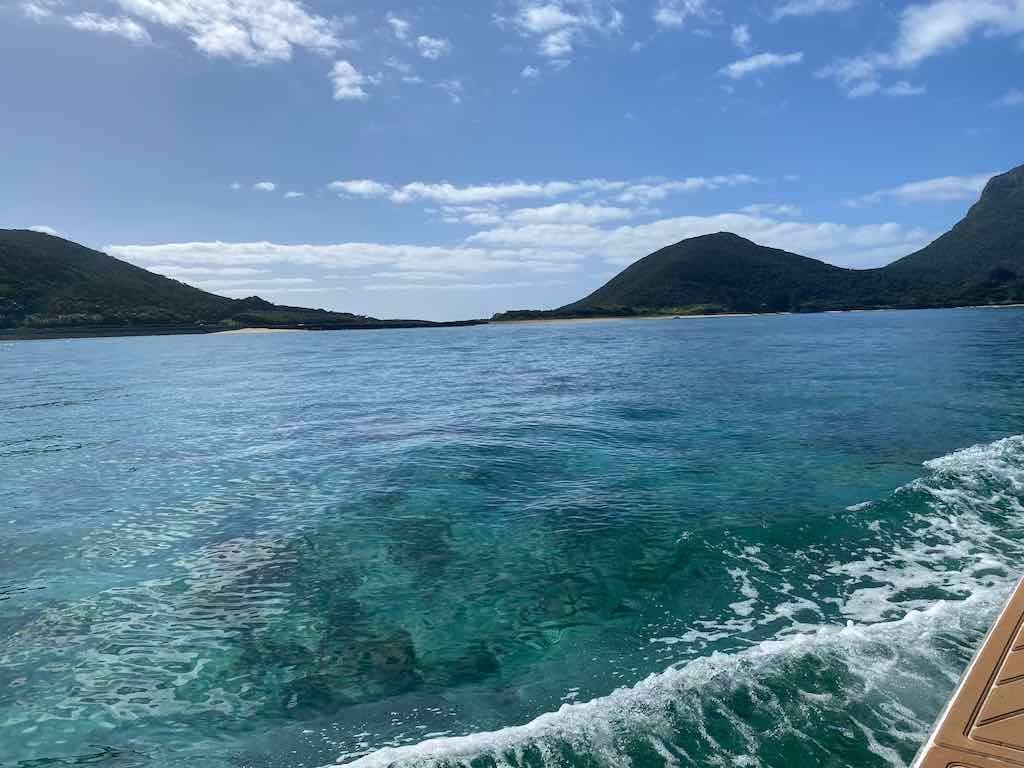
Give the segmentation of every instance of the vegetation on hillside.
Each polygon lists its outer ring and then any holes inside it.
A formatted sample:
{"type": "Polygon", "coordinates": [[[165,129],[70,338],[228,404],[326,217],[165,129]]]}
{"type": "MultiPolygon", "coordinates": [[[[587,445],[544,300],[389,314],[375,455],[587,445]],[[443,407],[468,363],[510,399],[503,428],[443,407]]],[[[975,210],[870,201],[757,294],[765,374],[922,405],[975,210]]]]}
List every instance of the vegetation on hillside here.
{"type": "MultiPolygon", "coordinates": [[[[953,229],[923,249],[878,270],[848,270],[782,250],[764,247],[729,232],[686,239],[640,259],[587,297],[553,311],[522,310],[496,314],[496,320],[677,314],[792,312],[890,307],[935,307],[1024,302],[1024,170],[1024,166],[991,179],[979,201],[953,229]]],[[[413,320],[383,320],[347,313],[276,305],[257,297],[233,299],[212,294],[148,271],[61,238],[32,231],[0,229],[0,335],[83,335],[211,331],[237,327],[366,328],[427,326],[436,324],[413,320]]]]}
{"type": "Polygon", "coordinates": [[[686,239],[640,259],[593,293],[578,301],[551,311],[522,310],[496,314],[498,320],[662,314],[749,312],[798,312],[889,307],[935,307],[1024,302],[1024,166],[990,180],[980,200],[952,230],[922,250],[880,269],[862,270],[844,269],[786,251],[765,247],[728,232],[686,239]]]}
{"type": "Polygon", "coordinates": [[[131,333],[205,332],[243,327],[297,327],[314,329],[412,327],[435,325],[422,320],[384,320],[347,313],[276,305],[257,297],[233,299],[210,293],[132,265],[105,254],[55,236],[27,230],[0,230],[0,334],[9,336],[84,335],[117,335],[131,333]]]}

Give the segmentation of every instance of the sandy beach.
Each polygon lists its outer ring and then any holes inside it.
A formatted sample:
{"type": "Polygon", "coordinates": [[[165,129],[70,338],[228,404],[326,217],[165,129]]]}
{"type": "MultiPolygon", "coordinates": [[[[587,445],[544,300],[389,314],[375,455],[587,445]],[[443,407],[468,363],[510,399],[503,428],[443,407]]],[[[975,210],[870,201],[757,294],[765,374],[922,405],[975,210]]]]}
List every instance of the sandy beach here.
{"type": "MultiPolygon", "coordinates": [[[[658,315],[591,317],[583,318],[544,318],[517,320],[506,320],[490,321],[495,325],[576,324],[585,324],[612,321],[641,320],[694,319],[782,316],[795,314],[792,312],[767,312],[763,313],[727,313],[705,314],[672,314],[658,315]]],[[[919,308],[893,307],[829,310],[810,314],[840,314],[893,311],[912,311],[919,308]]],[[[989,305],[969,305],[958,307],[932,308],[937,309],[1003,309],[1024,308],[1024,304],[993,304],[989,305]]]]}
{"type": "Polygon", "coordinates": [[[240,335],[263,334],[282,333],[305,332],[305,329],[293,328],[242,328],[238,329],[218,332],[212,335],[240,335]]]}
{"type": "MultiPolygon", "coordinates": [[[[586,324],[613,321],[622,321],[641,320],[645,321],[658,320],[687,319],[713,318],[746,317],[754,316],[755,313],[720,313],[716,314],[703,314],[681,315],[669,314],[661,315],[621,316],[575,318],[544,318],[517,320],[506,320],[490,321],[495,325],[578,324],[586,324]]],[[[788,313],[759,313],[763,314],[790,314],[788,313]]]]}

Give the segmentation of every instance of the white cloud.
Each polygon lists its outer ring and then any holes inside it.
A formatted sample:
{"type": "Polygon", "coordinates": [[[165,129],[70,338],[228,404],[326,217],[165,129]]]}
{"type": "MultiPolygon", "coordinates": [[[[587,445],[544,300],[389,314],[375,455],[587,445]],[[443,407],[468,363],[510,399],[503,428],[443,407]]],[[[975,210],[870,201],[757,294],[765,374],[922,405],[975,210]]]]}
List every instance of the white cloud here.
{"type": "Polygon", "coordinates": [[[744,207],[740,211],[756,216],[762,216],[766,215],[784,218],[795,218],[801,216],[801,210],[798,206],[790,204],[777,204],[764,203],[760,204],[752,204],[744,207]]]}
{"type": "Polygon", "coordinates": [[[404,282],[420,282],[441,280],[456,281],[460,279],[461,275],[454,273],[439,272],[435,271],[429,272],[422,272],[383,271],[370,274],[366,276],[371,279],[396,280],[400,280],[404,282]]]}
{"type": "Polygon", "coordinates": [[[442,215],[441,220],[446,223],[457,224],[465,223],[477,227],[486,227],[501,224],[504,220],[502,212],[499,207],[492,205],[442,205],[439,210],[442,215]]]}
{"type": "Polygon", "coordinates": [[[592,224],[630,219],[636,215],[636,211],[626,208],[601,205],[589,205],[578,203],[559,203],[553,205],[535,208],[526,208],[515,210],[505,215],[505,220],[517,224],[556,223],[581,223],[592,224]]]}
{"type": "Polygon", "coordinates": [[[58,15],[64,5],[63,0],[32,0],[21,3],[20,7],[24,15],[37,22],[52,20],[59,20],[78,30],[118,36],[137,44],[150,44],[152,40],[146,28],[136,21],[125,16],[108,16],[93,12],[84,12],[68,15],[58,15]]]}
{"type": "Polygon", "coordinates": [[[518,0],[518,7],[511,19],[505,19],[524,36],[536,40],[539,54],[549,59],[566,60],[570,58],[576,46],[586,41],[593,34],[613,34],[621,31],[623,24],[623,15],[610,0],[518,0]]]}
{"type": "Polygon", "coordinates": [[[151,271],[177,279],[185,280],[197,277],[231,277],[257,275],[268,273],[267,269],[240,267],[189,267],[171,264],[167,265],[158,264],[147,267],[151,271]]]}
{"type": "Polygon", "coordinates": [[[58,237],[62,236],[57,230],[52,227],[45,225],[33,225],[28,227],[28,230],[58,237]]]}
{"type": "Polygon", "coordinates": [[[452,103],[457,104],[461,103],[463,94],[465,90],[464,84],[460,78],[451,78],[437,83],[433,86],[443,91],[447,94],[452,103]]]}
{"type": "Polygon", "coordinates": [[[142,266],[157,264],[174,267],[258,267],[276,265],[316,267],[333,270],[356,270],[373,267],[405,272],[436,272],[478,274],[512,270],[541,273],[555,273],[575,270],[582,256],[560,247],[486,248],[471,246],[452,247],[370,243],[308,244],[287,245],[267,242],[229,243],[216,241],[149,245],[110,245],[106,250],[111,255],[142,266]]]}
{"type": "Polygon", "coordinates": [[[285,199],[296,199],[304,197],[305,193],[297,191],[289,191],[284,194],[285,199]]]}
{"type": "Polygon", "coordinates": [[[197,266],[259,266],[281,264],[343,268],[354,268],[389,264],[395,255],[371,244],[311,245],[281,245],[268,242],[230,243],[215,241],[160,244],[156,245],[111,245],[106,250],[111,255],[144,266],[150,264],[197,266]]]}
{"type": "Polygon", "coordinates": [[[930,57],[963,44],[976,32],[1009,35],[1024,32],[1024,2],[1020,0],[939,0],[930,4],[909,6],[904,12],[901,23],[900,34],[894,53],[896,64],[902,67],[913,66],[930,57]]]}
{"type": "Polygon", "coordinates": [[[532,65],[526,65],[521,72],[521,77],[528,79],[534,79],[540,76],[540,70],[536,67],[532,65]]]}
{"type": "Polygon", "coordinates": [[[849,98],[859,98],[877,93],[882,87],[879,77],[878,68],[874,60],[868,57],[855,57],[837,60],[817,72],[817,77],[832,79],[844,90],[849,98]]]}
{"type": "Polygon", "coordinates": [[[450,42],[446,39],[435,38],[425,35],[420,35],[416,40],[416,46],[421,56],[429,60],[437,60],[450,52],[452,47],[450,42]]]}
{"type": "Polygon", "coordinates": [[[928,89],[922,85],[916,85],[904,80],[901,80],[889,86],[884,87],[881,92],[887,95],[894,96],[913,96],[925,94],[928,89]]]}
{"type": "Polygon", "coordinates": [[[576,202],[555,204],[541,207],[521,208],[504,211],[494,207],[454,206],[443,206],[444,222],[453,223],[464,223],[479,227],[491,227],[509,223],[519,225],[535,223],[584,223],[593,224],[633,218],[643,212],[634,209],[604,205],[589,205],[576,202]]]}
{"type": "Polygon", "coordinates": [[[754,216],[743,213],[725,213],[711,216],[687,216],[664,219],[645,224],[608,229],[578,224],[561,225],[551,224],[503,227],[478,233],[468,238],[468,242],[492,246],[545,248],[555,245],[600,257],[616,265],[628,264],[666,245],[690,237],[724,231],[733,232],[761,244],[784,249],[839,265],[861,267],[880,265],[919,248],[931,239],[929,233],[919,228],[909,228],[893,223],[875,225],[853,226],[829,222],[786,221],[764,216],[754,216]]]}
{"type": "Polygon", "coordinates": [[[367,179],[356,180],[332,181],[326,186],[330,190],[348,196],[369,198],[386,196],[392,193],[393,189],[390,185],[367,179]]]}
{"type": "MultiPolygon", "coordinates": [[[[385,58],[383,62],[384,66],[398,73],[402,82],[409,84],[422,84],[424,79],[415,73],[412,66],[402,60],[392,56],[385,58]]],[[[382,78],[379,76],[373,79],[377,81],[382,78]]]]}
{"type": "Polygon", "coordinates": [[[818,72],[819,76],[835,80],[850,97],[859,97],[879,92],[894,95],[912,95],[906,91],[918,88],[902,82],[887,88],[881,84],[884,72],[912,69],[928,59],[966,44],[975,35],[979,33],[988,37],[1017,35],[1024,32],[1024,0],[936,0],[930,3],[909,6],[902,12],[898,37],[891,50],[883,53],[868,53],[857,57],[840,59],[818,72]]]}
{"type": "Polygon", "coordinates": [[[408,40],[411,28],[411,23],[389,11],[385,17],[385,21],[391,28],[394,35],[398,40],[403,41],[408,40]]]}
{"type": "Polygon", "coordinates": [[[256,296],[280,303],[285,301],[284,296],[295,294],[318,294],[328,290],[332,292],[345,289],[337,286],[276,286],[257,283],[253,284],[238,283],[227,286],[221,286],[199,283],[195,287],[231,298],[245,298],[256,296]]]}
{"type": "Polygon", "coordinates": [[[376,83],[376,78],[365,75],[355,68],[349,61],[340,60],[335,62],[329,75],[333,88],[334,99],[339,101],[346,100],[366,100],[369,96],[364,86],[376,83]]]}
{"type": "Polygon", "coordinates": [[[243,185],[237,181],[233,181],[229,186],[230,190],[236,191],[241,190],[243,185]]]}
{"type": "Polygon", "coordinates": [[[139,0],[114,0],[122,10],[145,21],[177,30],[187,35],[198,50],[209,56],[240,59],[252,63],[290,60],[295,46],[326,54],[343,45],[336,33],[342,22],[312,13],[296,0],[139,0]]]}
{"type": "Polygon", "coordinates": [[[747,25],[738,25],[733,28],[731,35],[732,40],[735,46],[741,50],[747,51],[751,48],[752,40],[751,34],[747,25]]]}
{"type": "Polygon", "coordinates": [[[557,2],[550,3],[525,3],[521,5],[517,22],[526,30],[534,34],[543,35],[578,23],[578,17],[568,12],[563,5],[557,2]]]}
{"type": "Polygon", "coordinates": [[[693,177],[677,180],[659,180],[626,184],[617,197],[618,202],[629,203],[648,203],[663,199],[672,194],[753,184],[759,181],[756,177],[746,174],[731,174],[708,177],[693,177]]]}
{"type": "Polygon", "coordinates": [[[721,73],[732,79],[737,80],[758,72],[770,69],[776,69],[797,64],[803,61],[803,52],[797,52],[790,54],[762,53],[732,63],[721,69],[721,73]]]}
{"type": "Polygon", "coordinates": [[[409,183],[394,191],[391,195],[392,202],[403,203],[421,200],[445,204],[470,204],[505,201],[514,199],[556,197],[577,190],[577,184],[572,182],[557,182],[531,183],[518,181],[459,187],[446,182],[438,183],[427,183],[418,181],[409,183]]]}
{"type": "Polygon", "coordinates": [[[273,289],[301,287],[315,284],[316,280],[306,277],[274,277],[270,278],[244,279],[226,279],[200,280],[191,284],[204,290],[212,292],[245,292],[251,294],[273,289]]]}
{"type": "Polygon", "coordinates": [[[253,184],[253,189],[257,191],[271,192],[275,191],[277,186],[274,182],[266,181],[262,181],[253,184]]]}
{"type": "Polygon", "coordinates": [[[971,200],[976,198],[995,173],[986,173],[967,176],[949,176],[907,183],[895,187],[884,189],[846,201],[847,206],[858,207],[890,201],[907,204],[912,203],[971,200]]]}
{"type": "Polygon", "coordinates": [[[67,22],[74,28],[85,31],[90,31],[122,37],[136,44],[147,44],[152,42],[150,35],[144,27],[135,21],[126,17],[109,17],[89,12],[66,17],[67,22]]]}
{"type": "Polygon", "coordinates": [[[707,15],[708,11],[707,0],[658,0],[653,15],[653,19],[658,26],[669,28],[681,28],[688,18],[701,18],[707,15]]]}
{"type": "MultiPolygon", "coordinates": [[[[704,216],[679,216],[648,220],[655,212],[643,207],[609,203],[625,196],[640,204],[676,192],[755,183],[753,175],[734,175],[632,181],[597,179],[533,183],[520,181],[468,186],[414,182],[399,187],[368,179],[331,182],[328,188],[341,194],[391,200],[397,203],[422,202],[438,205],[429,212],[479,228],[458,245],[429,245],[362,243],[303,244],[198,242],[155,245],[111,245],[110,254],[179,278],[206,278],[203,287],[239,296],[279,290],[314,290],[328,273],[336,276],[342,273],[372,282],[368,290],[415,290],[407,286],[431,286],[439,290],[467,290],[506,287],[535,275],[560,275],[579,271],[591,257],[620,267],[680,239],[727,230],[766,245],[782,248],[844,266],[876,266],[918,249],[931,238],[926,230],[889,223],[854,226],[830,222],[801,221],[799,209],[789,204],[765,203],[748,206],[741,211],[704,216]],[[513,200],[554,198],[574,195],[575,199],[530,207],[504,208],[513,200]],[[258,274],[290,266],[319,270],[315,276],[294,277],[258,274]]],[[[956,185],[933,180],[875,193],[879,200],[926,199],[955,194],[956,185]]]]}
{"type": "Polygon", "coordinates": [[[799,17],[810,16],[822,13],[847,11],[856,5],[860,0],[789,0],[776,8],[772,16],[775,20],[793,16],[799,17]]]}
{"type": "Polygon", "coordinates": [[[1024,90],[1018,89],[1011,89],[998,99],[993,102],[993,106],[1008,108],[1024,105],[1024,90]]]}
{"type": "Polygon", "coordinates": [[[41,2],[25,2],[20,5],[23,14],[27,17],[38,22],[48,19],[54,15],[53,6],[52,2],[45,0],[41,0],[41,2]]]}
{"type": "Polygon", "coordinates": [[[399,73],[409,75],[412,71],[412,67],[405,62],[395,57],[388,57],[383,62],[386,67],[393,69],[399,73]]]}
{"type": "Polygon", "coordinates": [[[363,197],[388,197],[395,203],[428,202],[451,206],[468,206],[507,202],[512,200],[556,198],[571,195],[585,196],[602,195],[613,195],[618,202],[627,204],[648,203],[679,193],[755,184],[760,179],[748,174],[738,173],[725,175],[671,179],[659,178],[629,181],[623,180],[595,179],[537,182],[515,181],[463,186],[457,186],[448,182],[433,183],[416,181],[397,187],[370,179],[335,181],[328,184],[328,189],[345,195],[363,197]]]}
{"type": "MultiPolygon", "coordinates": [[[[505,290],[535,286],[537,283],[526,281],[516,281],[514,282],[486,283],[408,283],[404,282],[395,284],[367,284],[362,286],[363,290],[376,292],[399,291],[468,291],[505,290]]],[[[551,285],[548,281],[545,285],[551,285]]]]}
{"type": "MultiPolygon", "coordinates": [[[[416,49],[422,58],[435,61],[451,52],[452,48],[451,42],[447,39],[423,35],[413,37],[411,22],[389,11],[385,17],[385,21],[390,27],[395,38],[409,47],[416,49]]],[[[411,70],[408,66],[391,57],[385,64],[405,74],[410,74],[411,70]]]]}
{"type": "Polygon", "coordinates": [[[502,217],[497,211],[481,211],[479,212],[470,212],[459,215],[446,217],[444,220],[448,223],[466,223],[478,227],[482,227],[495,226],[504,222],[502,217]]]}
{"type": "Polygon", "coordinates": [[[926,86],[913,84],[905,80],[898,81],[885,87],[878,79],[872,77],[867,79],[845,81],[841,78],[836,79],[845,87],[848,98],[856,99],[878,94],[899,97],[915,96],[924,94],[927,90],[926,86]]]}

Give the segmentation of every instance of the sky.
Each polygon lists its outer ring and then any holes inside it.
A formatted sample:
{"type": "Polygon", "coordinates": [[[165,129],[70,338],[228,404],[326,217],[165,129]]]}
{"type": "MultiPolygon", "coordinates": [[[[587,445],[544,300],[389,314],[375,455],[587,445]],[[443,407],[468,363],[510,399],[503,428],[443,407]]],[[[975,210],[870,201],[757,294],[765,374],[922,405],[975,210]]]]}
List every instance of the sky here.
{"type": "Polygon", "coordinates": [[[582,297],[639,257],[687,237],[723,230],[842,266],[880,266],[924,246],[962,217],[989,177],[1024,162],[1024,0],[476,0],[0,0],[0,161],[0,226],[49,231],[216,293],[386,317],[465,320],[509,309],[556,307],[582,297]]]}

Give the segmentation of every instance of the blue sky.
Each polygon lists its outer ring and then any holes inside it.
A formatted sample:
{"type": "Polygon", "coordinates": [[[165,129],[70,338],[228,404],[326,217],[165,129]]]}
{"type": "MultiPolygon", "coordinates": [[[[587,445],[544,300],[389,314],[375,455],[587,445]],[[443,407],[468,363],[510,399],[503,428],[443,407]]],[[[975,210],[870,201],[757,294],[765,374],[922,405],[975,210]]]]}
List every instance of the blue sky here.
{"type": "Polygon", "coordinates": [[[346,0],[8,0],[0,3],[0,76],[6,104],[0,123],[4,183],[0,187],[0,226],[43,228],[212,291],[389,317],[467,318],[512,308],[557,306],[587,294],[627,264],[683,237],[724,230],[844,266],[877,266],[915,250],[957,221],[990,175],[1024,162],[1024,0],[754,0],[484,0],[414,3],[346,0]]]}

